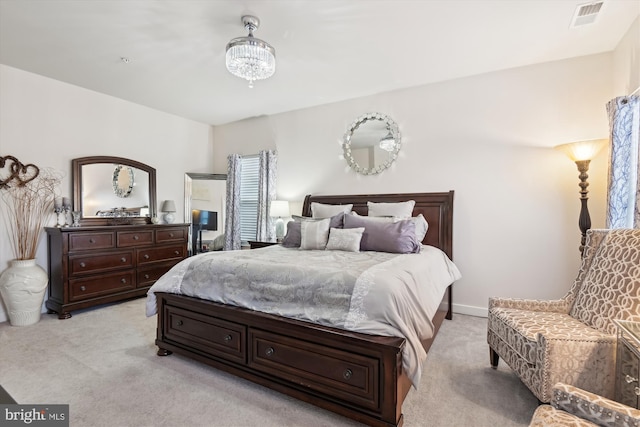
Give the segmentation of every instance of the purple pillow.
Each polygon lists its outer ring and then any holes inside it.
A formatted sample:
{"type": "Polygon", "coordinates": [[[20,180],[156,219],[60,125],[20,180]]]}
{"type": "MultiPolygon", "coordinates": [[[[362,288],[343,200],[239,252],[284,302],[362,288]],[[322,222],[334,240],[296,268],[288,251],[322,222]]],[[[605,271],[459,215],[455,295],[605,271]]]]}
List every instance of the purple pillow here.
{"type": "MultiPolygon", "coordinates": [[[[294,221],[287,222],[287,231],[282,241],[282,246],[292,248],[296,248],[301,246],[301,221],[318,221],[318,219],[313,219],[309,217],[304,217],[294,216],[294,221]]],[[[330,228],[343,228],[343,223],[344,213],[341,213],[330,218],[330,228]]]]}
{"type": "Polygon", "coordinates": [[[420,250],[420,243],[416,241],[415,232],[415,224],[411,219],[394,222],[371,221],[364,217],[344,214],[344,228],[350,228],[365,227],[360,246],[360,251],[373,251],[395,253],[418,253],[420,250]]]}

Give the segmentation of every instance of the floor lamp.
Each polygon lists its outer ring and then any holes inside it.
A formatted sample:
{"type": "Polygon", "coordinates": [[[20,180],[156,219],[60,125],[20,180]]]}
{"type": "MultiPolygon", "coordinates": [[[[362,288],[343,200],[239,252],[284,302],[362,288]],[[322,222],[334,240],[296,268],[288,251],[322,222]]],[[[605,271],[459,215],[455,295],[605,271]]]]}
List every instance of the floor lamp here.
{"type": "Polygon", "coordinates": [[[586,240],[586,231],[591,228],[591,221],[587,204],[588,184],[587,180],[590,161],[595,157],[608,141],[607,139],[598,139],[594,140],[579,141],[560,145],[555,148],[563,152],[576,163],[579,173],[579,180],[581,206],[578,224],[582,235],[579,250],[582,255],[586,240]]]}

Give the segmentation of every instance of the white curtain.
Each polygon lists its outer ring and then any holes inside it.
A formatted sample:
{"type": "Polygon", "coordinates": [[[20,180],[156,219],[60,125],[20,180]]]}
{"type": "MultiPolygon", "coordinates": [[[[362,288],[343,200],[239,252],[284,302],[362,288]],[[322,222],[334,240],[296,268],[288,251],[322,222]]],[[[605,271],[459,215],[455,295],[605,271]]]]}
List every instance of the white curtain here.
{"type": "Polygon", "coordinates": [[[228,165],[226,195],[226,218],[225,233],[224,250],[241,250],[240,204],[240,190],[241,156],[237,154],[232,154],[228,156],[228,165]]]}
{"type": "Polygon", "coordinates": [[[619,97],[612,100],[607,104],[607,111],[609,116],[611,145],[608,180],[607,207],[607,228],[640,228],[640,188],[638,184],[640,180],[640,152],[639,148],[640,130],[640,96],[619,97]]]}
{"type": "Polygon", "coordinates": [[[277,152],[270,150],[264,150],[259,152],[259,186],[258,209],[257,241],[275,241],[275,232],[273,219],[269,214],[271,202],[275,199],[276,195],[277,156],[277,152]]]}

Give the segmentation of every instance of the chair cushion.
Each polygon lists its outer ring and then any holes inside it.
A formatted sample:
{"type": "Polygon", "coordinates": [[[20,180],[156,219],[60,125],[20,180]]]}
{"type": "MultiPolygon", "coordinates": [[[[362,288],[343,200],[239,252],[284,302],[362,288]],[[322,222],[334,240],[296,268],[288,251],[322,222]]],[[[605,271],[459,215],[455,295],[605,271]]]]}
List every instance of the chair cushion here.
{"type": "Polygon", "coordinates": [[[636,321],[640,321],[640,230],[624,230],[611,230],[599,246],[588,271],[586,272],[583,283],[570,312],[571,316],[597,330],[611,334],[616,332],[612,319],[622,319],[636,321]]]}
{"type": "Polygon", "coordinates": [[[597,427],[597,424],[594,424],[586,420],[581,419],[576,416],[555,408],[549,405],[540,405],[535,411],[528,427],[597,427]]]}
{"type": "Polygon", "coordinates": [[[606,335],[586,325],[564,313],[546,312],[537,312],[507,308],[494,308],[489,312],[488,327],[504,341],[523,359],[532,365],[536,365],[537,359],[537,339],[538,333],[542,333],[547,339],[573,339],[600,338],[606,335]]]}

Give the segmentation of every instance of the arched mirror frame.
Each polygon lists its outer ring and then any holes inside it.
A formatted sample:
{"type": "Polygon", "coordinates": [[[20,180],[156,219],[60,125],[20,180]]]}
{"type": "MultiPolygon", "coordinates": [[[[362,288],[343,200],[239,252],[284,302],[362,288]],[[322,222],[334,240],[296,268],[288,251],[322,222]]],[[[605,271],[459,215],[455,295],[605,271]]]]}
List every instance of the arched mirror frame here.
{"type": "MultiPolygon", "coordinates": [[[[191,223],[192,219],[192,212],[193,180],[227,180],[227,175],[225,174],[190,173],[188,171],[185,175],[184,200],[184,215],[185,223],[191,223]]],[[[192,227],[189,227],[189,242],[192,242],[192,227]]],[[[192,251],[191,245],[189,245],[189,251],[192,251]]]]}
{"type": "MultiPolygon", "coordinates": [[[[127,222],[131,224],[146,224],[151,223],[151,218],[156,216],[156,172],[155,168],[140,162],[125,158],[110,156],[88,156],[90,157],[77,158],[72,160],[72,172],[73,202],[74,210],[83,212],[83,201],[82,197],[83,181],[82,167],[87,165],[107,163],[132,167],[147,172],[149,176],[149,216],[131,217],[127,217],[127,222]]],[[[80,225],[112,225],[112,219],[103,217],[85,217],[81,214],[80,225]]]]}
{"type": "Polygon", "coordinates": [[[349,127],[343,138],[343,152],[345,159],[350,167],[356,172],[365,175],[373,175],[378,174],[390,167],[392,163],[396,160],[401,147],[401,135],[397,123],[387,115],[380,113],[366,113],[355,120],[349,127]],[[369,167],[365,167],[356,161],[352,154],[352,148],[351,144],[354,133],[364,124],[372,120],[382,121],[386,126],[386,128],[395,140],[395,146],[389,155],[389,159],[383,163],[369,167]]]}

